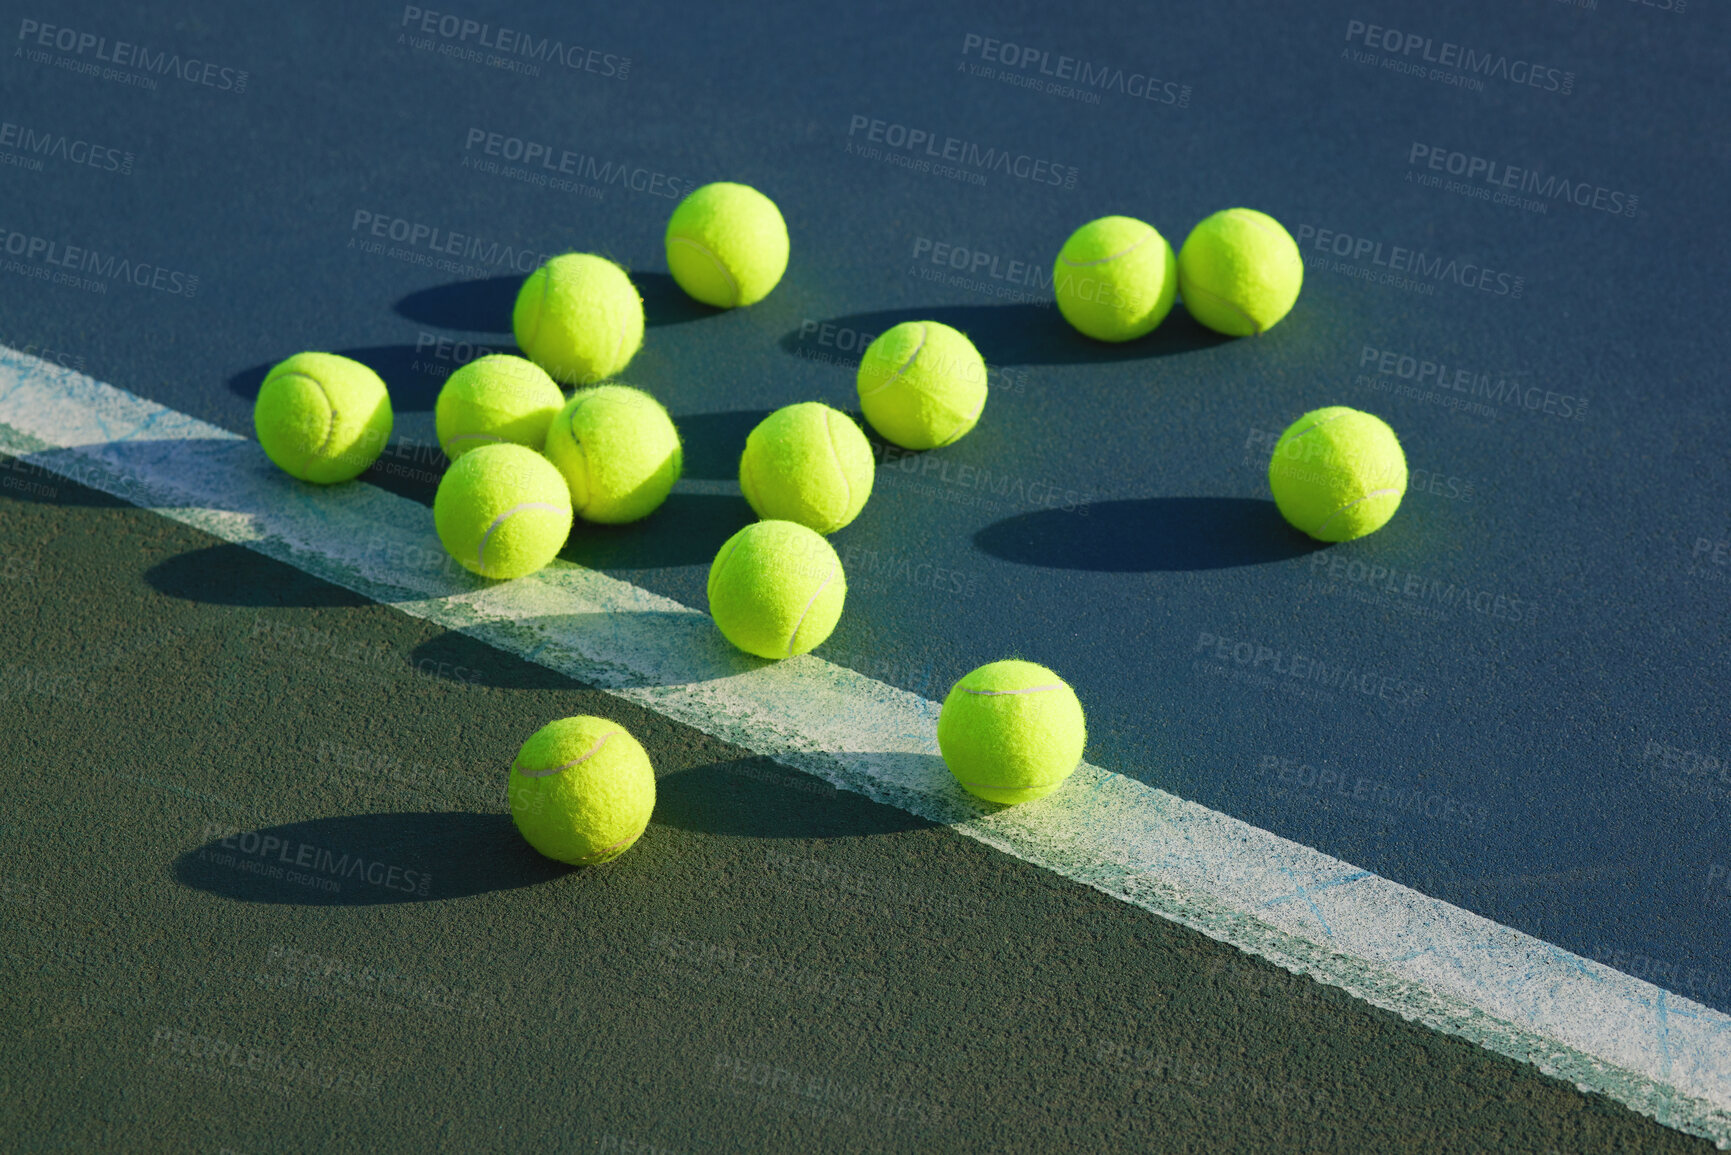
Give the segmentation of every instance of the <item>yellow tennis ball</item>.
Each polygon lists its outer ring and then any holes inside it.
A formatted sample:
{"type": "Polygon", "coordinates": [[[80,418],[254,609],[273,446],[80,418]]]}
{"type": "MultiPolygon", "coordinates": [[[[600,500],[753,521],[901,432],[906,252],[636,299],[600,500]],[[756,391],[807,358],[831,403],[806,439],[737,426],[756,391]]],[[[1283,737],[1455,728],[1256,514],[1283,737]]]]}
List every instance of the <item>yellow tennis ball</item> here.
{"type": "Polygon", "coordinates": [[[465,453],[447,469],[435,495],[433,510],[437,534],[452,557],[476,574],[495,579],[513,579],[538,570],[554,559],[568,538],[573,520],[569,492],[558,470],[540,454],[514,443],[482,446],[465,453]]]}
{"type": "Polygon", "coordinates": [[[825,535],[850,524],[866,504],[874,481],[875,462],[869,441],[849,416],[819,402],[806,402],[785,407],[770,414],[751,431],[741,459],[739,476],[742,493],[760,518],[793,521],[825,535]]]}
{"type": "Polygon", "coordinates": [[[1205,326],[1229,336],[1242,337],[1262,333],[1285,317],[1298,298],[1303,278],[1303,261],[1295,241],[1277,221],[1263,213],[1242,207],[1218,211],[1197,224],[1186,239],[1178,256],[1179,291],[1189,313],[1205,326]]]}
{"type": "Polygon", "coordinates": [[[976,426],[987,399],[987,369],[978,351],[964,334],[936,321],[912,321],[900,323],[874,339],[863,355],[857,374],[858,393],[864,416],[883,438],[906,449],[924,450],[951,444],[976,426]]]}
{"type": "Polygon", "coordinates": [[[1404,454],[1394,431],[1378,417],[1348,407],[1334,406],[1308,412],[1288,427],[1275,446],[1269,466],[1269,481],[1278,509],[1290,524],[1318,540],[1333,542],[1351,540],[1373,532],[1386,524],[1398,509],[1409,479],[1404,454]]]}
{"type": "Polygon", "coordinates": [[[572,716],[546,724],[526,741],[509,770],[508,801],[515,824],[527,842],[544,856],[573,865],[593,865],[621,856],[640,838],[653,813],[657,785],[647,752],[627,730],[612,721],[592,716],[572,716]]]}
{"type": "Polygon", "coordinates": [[[565,402],[564,393],[544,370],[524,358],[498,354],[481,357],[455,370],[442,388],[435,404],[435,426],[438,440],[447,457],[454,461],[464,453],[485,444],[510,442],[540,451],[551,422],[565,402]]]}
{"type": "Polygon", "coordinates": [[[1053,273],[1054,292],[1060,312],[1071,325],[1085,335],[1103,341],[1123,343],[1152,331],[1168,315],[1176,297],[1177,281],[1174,255],[1168,242],[1147,223],[1125,216],[1106,216],[1083,225],[1067,239],[1056,260],[1053,273]]]}
{"type": "Polygon", "coordinates": [[[700,187],[685,197],[673,212],[664,237],[669,270],[680,287],[695,300],[720,308],[752,305],[766,296],[782,278],[791,248],[784,219],[773,201],[748,185],[720,181],[700,187]]]}
{"type": "Polygon", "coordinates": [[[574,511],[586,521],[608,524],[628,523],[646,517],[662,504],[683,469],[682,447],[675,427],[665,408],[646,392],[622,384],[606,384],[578,390],[554,418],[547,431],[544,452],[565,479],[574,511]]]}
{"type": "Polygon", "coordinates": [[[528,356],[557,380],[572,385],[590,384],[615,375],[625,368],[641,346],[644,329],[643,303],[625,271],[615,263],[593,254],[569,253],[552,258],[527,277],[517,296],[512,317],[515,340],[528,356]]]}
{"type": "Polygon", "coordinates": [[[963,789],[987,801],[1006,804],[1024,802],[1049,794],[1073,773],[1082,760],[1086,738],[1084,712],[1072,688],[1050,669],[1028,661],[1004,660],[978,667],[956,683],[942,705],[937,730],[938,747],[946,764],[963,789]]]}
{"type": "Polygon", "coordinates": [[[737,648],[763,658],[778,659],[808,652],[826,640],[840,619],[847,587],[840,560],[827,540],[815,531],[790,521],[765,520],[747,526],[725,541],[711,567],[707,585],[710,612],[722,634],[737,648]]]}
{"type": "Polygon", "coordinates": [[[385,383],[369,367],[339,355],[305,351],[278,363],[266,376],[254,405],[255,430],[264,453],[278,466],[296,478],[325,485],[350,480],[366,470],[379,455],[390,437],[394,417],[385,383]]]}

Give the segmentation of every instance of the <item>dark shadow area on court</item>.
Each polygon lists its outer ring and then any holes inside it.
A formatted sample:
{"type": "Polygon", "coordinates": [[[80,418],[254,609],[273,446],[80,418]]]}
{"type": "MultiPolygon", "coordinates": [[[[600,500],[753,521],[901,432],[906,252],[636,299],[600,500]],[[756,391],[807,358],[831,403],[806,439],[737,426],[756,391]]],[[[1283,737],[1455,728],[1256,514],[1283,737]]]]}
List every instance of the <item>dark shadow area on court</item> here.
{"type": "Polygon", "coordinates": [[[629,274],[643,301],[646,327],[652,328],[696,321],[720,315],[730,311],[709,306],[694,299],[684,292],[670,274],[632,270],[629,274]]]}
{"type": "Polygon", "coordinates": [[[601,525],[578,519],[560,557],[597,570],[629,570],[709,564],[727,538],[757,518],[741,496],[673,493],[657,511],[642,521],[625,525],[601,525]]]}
{"type": "Polygon", "coordinates": [[[43,454],[16,457],[0,455],[0,500],[9,499],[45,505],[93,508],[123,508],[133,503],[76,481],[76,475],[84,471],[76,457],[65,451],[49,451],[43,454]],[[46,467],[46,460],[52,460],[75,475],[71,477],[46,467]]]}
{"type": "Polygon", "coordinates": [[[768,839],[865,837],[929,828],[934,824],[903,811],[874,802],[761,756],[681,770],[658,779],[654,822],[703,834],[768,839]]]}
{"type": "Polygon", "coordinates": [[[422,676],[453,682],[462,687],[525,690],[571,690],[581,684],[549,668],[503,652],[485,643],[456,632],[448,632],[414,646],[411,657],[412,668],[422,676]]]}
{"type": "Polygon", "coordinates": [[[738,480],[739,462],[749,434],[771,411],[763,409],[753,409],[679,416],[674,419],[683,446],[684,458],[683,477],[704,480],[738,480]]]}
{"type": "Polygon", "coordinates": [[[452,813],[375,813],[324,818],[218,835],[174,860],[174,876],[183,886],[240,902],[317,906],[378,906],[459,898],[550,882],[573,869],[541,856],[524,842],[508,814],[452,813]]]}
{"type": "Polygon", "coordinates": [[[1134,499],[1093,503],[1068,511],[1055,509],[1019,514],[991,524],[975,534],[975,543],[983,552],[1006,561],[1050,568],[1122,573],[1219,569],[1290,560],[1326,547],[1287,525],[1272,500],[1206,497],[1134,499]]]}
{"type": "Polygon", "coordinates": [[[270,607],[363,607],[373,603],[361,595],[293,569],[242,546],[224,543],[175,555],[149,568],[143,577],[157,593],[182,600],[206,604],[265,608],[270,607]]]}
{"type": "Polygon", "coordinates": [[[512,331],[512,312],[517,294],[525,279],[520,274],[467,280],[429,287],[407,294],[396,303],[395,310],[403,318],[422,324],[459,331],[495,333],[509,335],[512,331]]]}

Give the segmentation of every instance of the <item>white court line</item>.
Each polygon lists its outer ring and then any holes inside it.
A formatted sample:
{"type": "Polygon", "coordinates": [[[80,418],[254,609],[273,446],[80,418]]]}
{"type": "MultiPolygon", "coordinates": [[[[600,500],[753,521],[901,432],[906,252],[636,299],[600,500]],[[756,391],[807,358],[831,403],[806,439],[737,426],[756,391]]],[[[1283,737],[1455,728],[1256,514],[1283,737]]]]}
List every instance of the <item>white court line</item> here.
{"type": "Polygon", "coordinates": [[[424,506],[361,482],[325,488],[295,482],[273,466],[254,442],[49,363],[0,347],[0,450],[402,610],[618,695],[731,743],[921,817],[1383,1007],[1621,1101],[1665,1124],[1731,1146],[1731,1017],[1237,820],[1120,775],[1084,764],[1064,788],[1044,799],[989,814],[955,786],[934,747],[937,704],[808,655],[773,664],[733,651],[702,612],[565,561],[517,582],[487,583],[448,563],[424,506]]]}

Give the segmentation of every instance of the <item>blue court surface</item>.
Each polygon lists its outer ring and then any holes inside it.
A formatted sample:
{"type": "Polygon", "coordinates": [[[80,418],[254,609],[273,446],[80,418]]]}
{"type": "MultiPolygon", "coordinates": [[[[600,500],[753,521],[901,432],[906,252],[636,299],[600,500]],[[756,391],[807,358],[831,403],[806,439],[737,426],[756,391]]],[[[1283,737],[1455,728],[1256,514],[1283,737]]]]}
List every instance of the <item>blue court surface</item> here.
{"type": "MultiPolygon", "coordinates": [[[[625,6],[336,4],[151,6],[65,1],[9,6],[0,150],[0,344],[206,428],[199,438],[253,437],[252,404],[267,368],[302,348],[340,352],[374,367],[390,385],[396,433],[362,484],[428,506],[444,467],[431,410],[445,377],[481,353],[514,350],[510,307],[524,276],[553,253],[598,251],[629,269],[647,310],[646,340],[622,378],[665,402],[685,441],[685,474],[661,511],[634,526],[578,526],[562,558],[629,587],[642,615],[703,608],[710,560],[753,516],[736,483],[745,434],[773,408],[812,399],[858,414],[854,369],[871,338],[903,320],[939,320],[969,333],[990,367],[990,396],[977,428],[952,446],[917,454],[876,439],[877,481],[863,515],[831,538],[848,576],[847,612],[817,658],[931,703],[975,665],[1016,655],[1060,671],[1087,707],[1089,772],[1185,801],[1420,895],[1648,985],[1700,1013],[1731,1012],[1731,729],[1726,720],[1731,539],[1723,191],[1731,174],[1725,12],[1712,3],[1536,0],[1445,9],[1391,0],[1342,5],[625,6]],[[1176,247],[1209,212],[1242,204],[1272,214],[1300,243],[1304,290],[1288,318],[1254,339],[1219,337],[1178,307],[1152,335],[1119,346],[1082,338],[1052,306],[1052,260],[1073,228],[1110,212],[1148,220],[1176,247]],[[1273,442],[1304,411],[1339,403],[1377,413],[1400,435],[1412,475],[1395,519],[1365,539],[1325,547],[1284,524],[1266,482],[1273,442]],[[793,241],[786,277],[760,305],[724,313],[692,302],[668,276],[662,233],[679,197],[714,179],[749,183],[777,201],[793,241]]],[[[992,844],[1086,882],[1097,876],[1006,834],[992,844]]],[[[162,480],[186,463],[121,457],[115,468],[162,480]]],[[[114,401],[79,393],[77,422],[114,401]]],[[[634,701],[705,728],[652,694],[634,701]]],[[[1693,1058],[1724,1072],[1726,1043],[1693,1058]]],[[[609,686],[573,657],[571,676],[609,686]]]]}

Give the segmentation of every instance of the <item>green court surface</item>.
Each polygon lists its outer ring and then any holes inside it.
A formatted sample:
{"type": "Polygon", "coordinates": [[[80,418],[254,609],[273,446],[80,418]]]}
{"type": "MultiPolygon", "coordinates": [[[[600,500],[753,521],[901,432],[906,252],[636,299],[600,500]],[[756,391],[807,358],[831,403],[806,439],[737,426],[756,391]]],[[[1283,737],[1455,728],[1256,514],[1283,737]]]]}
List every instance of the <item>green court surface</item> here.
{"type": "Polygon", "coordinates": [[[720,742],[627,702],[18,461],[0,465],[0,617],[7,625],[0,733],[10,757],[0,837],[0,942],[5,954],[0,1129],[7,1150],[528,1150],[639,1153],[718,1151],[1682,1151],[1709,1145],[1460,1039],[1434,1032],[952,832],[720,742]],[[514,832],[503,799],[507,756],[546,720],[579,712],[613,717],[642,740],[658,772],[658,807],[642,842],[613,865],[571,871],[538,858],[514,832]],[[329,847],[365,868],[331,869],[329,847]]]}

